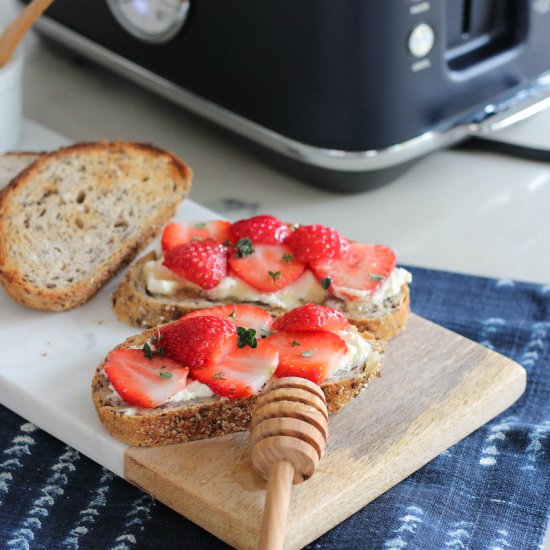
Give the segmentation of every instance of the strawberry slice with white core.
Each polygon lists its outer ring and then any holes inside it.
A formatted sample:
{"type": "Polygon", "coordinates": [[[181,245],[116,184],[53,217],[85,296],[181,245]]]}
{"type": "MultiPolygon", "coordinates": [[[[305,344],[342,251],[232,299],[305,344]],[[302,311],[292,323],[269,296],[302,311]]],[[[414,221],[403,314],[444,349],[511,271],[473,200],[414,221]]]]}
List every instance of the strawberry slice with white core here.
{"type": "Polygon", "coordinates": [[[289,247],[282,245],[253,244],[253,253],[249,253],[244,257],[239,257],[238,250],[233,250],[229,257],[229,265],[233,273],[249,285],[262,292],[274,292],[289,285],[301,276],[305,269],[306,265],[296,259],[289,247]]]}
{"type": "Polygon", "coordinates": [[[111,352],[105,361],[104,368],[107,376],[118,394],[127,402],[137,406],[148,408],[154,408],[164,403],[187,386],[189,369],[170,359],[156,355],[149,360],[141,349],[119,349],[111,352]]]}
{"type": "Polygon", "coordinates": [[[308,379],[315,383],[320,384],[338,369],[347,351],[347,346],[343,339],[333,332],[314,331],[287,331],[275,333],[266,340],[279,351],[279,364],[275,373],[277,377],[295,376],[308,379]]]}
{"type": "Polygon", "coordinates": [[[396,266],[396,256],[392,249],[386,246],[355,243],[350,245],[349,253],[344,257],[337,259],[323,259],[310,262],[311,269],[319,281],[329,282],[328,290],[334,295],[352,300],[371,294],[380,287],[396,266]]]}
{"type": "Polygon", "coordinates": [[[246,398],[257,394],[274,374],[278,363],[278,351],[265,340],[258,339],[256,348],[248,346],[239,349],[236,344],[231,352],[218,361],[212,361],[204,368],[193,371],[193,377],[205,384],[218,396],[234,399],[246,398]]]}
{"type": "Polygon", "coordinates": [[[349,328],[350,324],[346,317],[339,311],[324,305],[306,304],[290,311],[278,318],[273,325],[274,329],[278,331],[299,330],[312,330],[335,331],[345,330],[349,328]]]}
{"type": "Polygon", "coordinates": [[[229,230],[231,223],[226,221],[217,220],[216,221],[189,223],[190,222],[178,223],[172,223],[165,227],[162,237],[162,248],[165,252],[180,245],[185,244],[194,240],[204,240],[210,238],[220,243],[224,243],[228,240],[230,235],[229,230]]]}
{"type": "Polygon", "coordinates": [[[184,316],[185,319],[204,316],[209,316],[221,318],[232,322],[237,326],[241,326],[247,328],[252,328],[256,330],[258,336],[262,336],[262,332],[270,331],[272,324],[272,318],[270,314],[263,309],[254,305],[240,304],[230,304],[232,305],[217,306],[196,311],[189,313],[184,316]]]}

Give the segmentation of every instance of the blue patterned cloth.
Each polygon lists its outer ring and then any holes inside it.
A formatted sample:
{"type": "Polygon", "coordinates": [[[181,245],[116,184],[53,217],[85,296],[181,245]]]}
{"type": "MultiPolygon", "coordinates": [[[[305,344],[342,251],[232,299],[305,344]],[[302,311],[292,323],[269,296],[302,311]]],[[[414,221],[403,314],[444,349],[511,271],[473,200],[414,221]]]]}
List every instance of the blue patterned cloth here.
{"type": "MultiPolygon", "coordinates": [[[[450,549],[524,550],[540,548],[550,512],[550,285],[545,286],[473,277],[414,268],[413,311],[520,362],[528,371],[527,392],[513,407],[441,455],[308,547],[312,549],[352,549],[413,550],[450,549]]],[[[4,408],[0,408],[0,548],[5,549],[184,549],[207,549],[228,548],[225,544],[169,509],[4,408]]]]}

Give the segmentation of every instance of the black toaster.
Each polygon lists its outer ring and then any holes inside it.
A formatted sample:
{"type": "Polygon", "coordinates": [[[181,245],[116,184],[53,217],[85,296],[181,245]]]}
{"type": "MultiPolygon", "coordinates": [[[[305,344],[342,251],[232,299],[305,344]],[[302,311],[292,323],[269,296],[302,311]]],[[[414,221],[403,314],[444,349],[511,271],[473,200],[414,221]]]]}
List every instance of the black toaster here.
{"type": "Polygon", "coordinates": [[[550,0],[65,0],[56,0],[39,24],[39,30],[48,37],[116,71],[171,100],[239,134],[270,160],[312,182],[340,191],[356,191],[396,177],[413,162],[432,151],[463,141],[473,135],[487,135],[550,105],[550,0]]]}

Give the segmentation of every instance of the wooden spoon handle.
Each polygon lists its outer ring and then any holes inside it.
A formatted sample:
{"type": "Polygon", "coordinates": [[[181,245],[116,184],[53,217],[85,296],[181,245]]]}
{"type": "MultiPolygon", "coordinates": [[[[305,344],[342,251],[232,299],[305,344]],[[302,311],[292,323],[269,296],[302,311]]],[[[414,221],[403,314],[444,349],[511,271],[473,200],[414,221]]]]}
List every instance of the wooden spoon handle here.
{"type": "Polygon", "coordinates": [[[8,25],[0,37],[0,67],[4,66],[9,61],[17,47],[23,38],[27,31],[31,28],[38,17],[51,5],[54,0],[33,0],[19,15],[13,22],[8,25]]]}
{"type": "Polygon", "coordinates": [[[292,463],[286,460],[281,460],[273,463],[270,468],[264,512],[262,518],[259,550],[281,550],[284,543],[289,506],[294,473],[294,467],[292,463]]]}

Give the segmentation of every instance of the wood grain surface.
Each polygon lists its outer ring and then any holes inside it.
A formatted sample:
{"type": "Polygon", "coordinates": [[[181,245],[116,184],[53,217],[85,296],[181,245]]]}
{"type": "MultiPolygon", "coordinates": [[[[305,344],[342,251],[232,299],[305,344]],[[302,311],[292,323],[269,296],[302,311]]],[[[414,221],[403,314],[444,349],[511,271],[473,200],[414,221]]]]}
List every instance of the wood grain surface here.
{"type": "MultiPolygon", "coordinates": [[[[293,487],[285,547],[289,549],[300,548],[320,536],[512,404],[524,392],[526,376],[524,369],[516,363],[467,339],[413,315],[406,330],[389,343],[382,378],[377,379],[342,411],[330,417],[330,439],[324,456],[311,480],[293,487]]],[[[258,548],[266,483],[252,468],[247,432],[212,439],[159,448],[129,448],[125,455],[125,478],[234,547],[241,549],[258,548]]]]}

